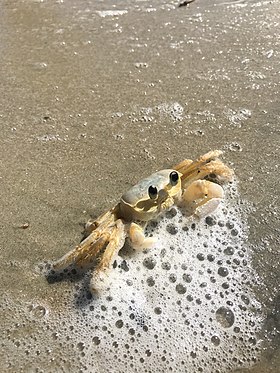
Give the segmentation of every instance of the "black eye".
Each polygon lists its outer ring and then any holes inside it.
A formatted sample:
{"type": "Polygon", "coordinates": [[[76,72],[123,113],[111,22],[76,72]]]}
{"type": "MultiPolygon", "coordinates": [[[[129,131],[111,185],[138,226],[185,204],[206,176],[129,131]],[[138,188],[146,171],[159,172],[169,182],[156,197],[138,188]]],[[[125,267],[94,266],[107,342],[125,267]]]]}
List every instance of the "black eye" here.
{"type": "Polygon", "coordinates": [[[173,187],[174,186],[178,183],[179,177],[178,173],[176,171],[172,171],[169,176],[170,178],[170,183],[173,187]]]}
{"type": "Polygon", "coordinates": [[[156,187],[152,185],[151,185],[148,190],[148,192],[150,199],[156,199],[158,192],[156,187]]]}

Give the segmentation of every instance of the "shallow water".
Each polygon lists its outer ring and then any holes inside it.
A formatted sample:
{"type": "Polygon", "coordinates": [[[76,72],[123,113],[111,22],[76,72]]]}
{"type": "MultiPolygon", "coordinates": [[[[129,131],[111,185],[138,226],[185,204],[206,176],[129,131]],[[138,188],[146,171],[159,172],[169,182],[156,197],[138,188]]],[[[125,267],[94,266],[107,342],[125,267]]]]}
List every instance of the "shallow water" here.
{"type": "Polygon", "coordinates": [[[70,364],[84,372],[91,357],[86,355],[81,366],[78,359],[85,348],[71,339],[71,332],[61,322],[64,313],[79,322],[75,327],[85,331],[89,326],[84,324],[72,293],[84,280],[48,283],[42,273],[43,262],[55,260],[75,245],[81,238],[82,225],[91,215],[95,216],[114,204],[122,192],[143,177],[160,168],[169,167],[184,158],[192,158],[216,148],[225,150],[224,160],[234,168],[239,182],[239,200],[251,208],[246,213],[246,246],[256,283],[252,290],[257,303],[261,304],[262,328],[258,337],[263,340],[254,366],[247,369],[251,372],[280,372],[279,327],[279,194],[278,177],[279,153],[279,41],[280,4],[276,1],[252,1],[234,2],[197,0],[187,7],[178,8],[176,2],[123,1],[115,3],[111,1],[2,1],[0,44],[1,57],[1,103],[0,174],[2,203],[1,224],[1,259],[4,264],[1,274],[2,305],[1,310],[2,347],[0,357],[2,372],[70,370],[70,364]]]}

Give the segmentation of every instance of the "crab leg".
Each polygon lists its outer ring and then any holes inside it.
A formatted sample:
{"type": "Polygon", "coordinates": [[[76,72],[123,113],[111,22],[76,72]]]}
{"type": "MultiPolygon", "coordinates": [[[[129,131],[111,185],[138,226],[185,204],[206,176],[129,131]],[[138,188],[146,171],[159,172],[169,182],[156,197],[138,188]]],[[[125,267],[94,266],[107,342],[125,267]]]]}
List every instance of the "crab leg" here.
{"type": "Polygon", "coordinates": [[[95,220],[90,219],[86,224],[85,227],[85,232],[84,232],[86,236],[90,235],[92,232],[93,231],[101,225],[108,224],[108,223],[113,221],[114,215],[118,205],[106,212],[101,215],[95,220]]]}
{"type": "Polygon", "coordinates": [[[99,263],[95,269],[96,272],[103,271],[109,268],[112,263],[113,263],[114,259],[114,258],[118,253],[120,249],[124,244],[125,238],[125,230],[124,228],[125,226],[120,218],[116,222],[116,223],[110,236],[110,240],[105,250],[104,254],[103,254],[99,263]]]}
{"type": "Polygon", "coordinates": [[[129,231],[129,235],[132,246],[135,250],[143,250],[149,248],[156,243],[156,239],[152,237],[147,237],[145,236],[143,228],[137,224],[132,222],[130,225],[129,231]]]}
{"type": "Polygon", "coordinates": [[[93,263],[97,258],[97,257],[104,249],[108,244],[110,239],[110,233],[109,231],[107,232],[103,232],[103,234],[98,239],[94,241],[86,248],[83,251],[75,261],[75,264],[77,267],[84,268],[93,264],[93,263]]]}
{"type": "Polygon", "coordinates": [[[215,150],[207,153],[202,156],[195,161],[188,159],[182,161],[174,167],[175,169],[183,174],[187,174],[192,172],[196,170],[199,167],[213,160],[218,158],[222,153],[223,152],[219,150],[215,150]]]}
{"type": "Polygon", "coordinates": [[[107,272],[112,265],[119,251],[123,247],[125,240],[126,234],[125,230],[125,226],[121,219],[118,219],[115,223],[115,225],[110,236],[110,239],[106,248],[98,264],[94,270],[91,281],[91,290],[94,292],[98,292],[107,278],[107,272]]]}
{"type": "Polygon", "coordinates": [[[216,151],[211,151],[202,156],[197,160],[192,162],[191,160],[185,160],[176,165],[174,168],[178,171],[183,174],[181,178],[183,186],[185,187],[190,184],[194,181],[203,179],[209,176],[213,175],[213,178],[217,177],[219,182],[223,182],[230,181],[233,175],[233,171],[217,158],[223,153],[218,150],[214,150],[216,151]]]}
{"type": "Polygon", "coordinates": [[[53,264],[53,268],[56,270],[62,270],[73,264],[80,262],[89,255],[95,257],[101,250],[104,245],[104,236],[102,237],[103,231],[95,231],[92,233],[77,246],[54,263],[53,264]]]}
{"type": "Polygon", "coordinates": [[[115,222],[115,217],[110,210],[108,213],[101,215],[101,217],[95,221],[95,228],[93,228],[91,233],[77,246],[53,264],[53,268],[56,270],[62,270],[68,267],[69,265],[74,264],[82,265],[84,261],[89,261],[88,258],[93,259],[99,254],[110,239],[110,226],[114,226],[115,222]]]}

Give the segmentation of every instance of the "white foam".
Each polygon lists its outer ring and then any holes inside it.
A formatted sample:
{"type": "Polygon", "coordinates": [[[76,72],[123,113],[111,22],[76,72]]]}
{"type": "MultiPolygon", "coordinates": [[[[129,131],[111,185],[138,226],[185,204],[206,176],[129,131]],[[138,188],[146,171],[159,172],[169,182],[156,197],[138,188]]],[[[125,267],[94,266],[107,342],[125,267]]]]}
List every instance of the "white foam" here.
{"type": "MultiPolygon", "coordinates": [[[[151,234],[158,239],[156,246],[147,252],[123,253],[117,259],[117,266],[112,272],[110,278],[110,289],[102,294],[100,298],[90,301],[81,296],[78,300],[79,308],[73,308],[69,294],[64,295],[62,301],[68,305],[63,313],[52,310],[36,312],[36,341],[23,334],[20,344],[17,349],[17,361],[22,355],[26,359],[30,358],[30,363],[34,368],[39,360],[39,368],[57,366],[66,370],[71,356],[72,371],[85,366],[89,372],[122,372],[126,371],[167,372],[226,372],[239,367],[247,367],[253,364],[257,358],[260,350],[257,334],[261,326],[261,318],[256,310],[260,308],[251,289],[254,275],[250,265],[250,252],[246,245],[247,235],[246,216],[236,190],[236,184],[231,184],[226,191],[226,198],[214,214],[200,221],[182,216],[179,210],[173,209],[156,222],[152,222],[147,228],[147,234],[151,234]],[[34,360],[35,350],[45,351],[51,340],[51,350],[47,364],[45,357],[46,352],[34,360]],[[30,352],[27,358],[24,352],[27,348],[30,352]],[[23,341],[29,345],[22,345],[23,341]]],[[[14,313],[14,317],[24,317],[26,326],[34,322],[34,309],[38,311],[38,306],[25,310],[8,302],[14,313]]],[[[7,334],[3,338],[7,344],[7,334]]]]}
{"type": "Polygon", "coordinates": [[[128,13],[128,11],[126,10],[104,10],[102,11],[96,11],[96,12],[100,17],[104,18],[105,17],[109,17],[107,16],[111,17],[123,15],[128,13]]]}

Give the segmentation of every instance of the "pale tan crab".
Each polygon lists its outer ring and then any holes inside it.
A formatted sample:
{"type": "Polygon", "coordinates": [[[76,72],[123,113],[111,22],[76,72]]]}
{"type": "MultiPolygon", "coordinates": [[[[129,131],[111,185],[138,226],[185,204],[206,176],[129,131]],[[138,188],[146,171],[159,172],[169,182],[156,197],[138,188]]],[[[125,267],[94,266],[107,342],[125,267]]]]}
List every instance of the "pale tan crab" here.
{"type": "Polygon", "coordinates": [[[175,204],[181,207],[189,214],[194,214],[200,217],[211,213],[217,206],[224,196],[223,188],[218,184],[230,181],[233,176],[233,171],[217,158],[223,153],[217,150],[203,155],[197,161],[184,160],[173,168],[159,171],[142,180],[123,195],[117,205],[94,220],[87,223],[86,228],[87,237],[75,248],[53,264],[54,270],[61,270],[71,265],[84,268],[89,267],[97,260],[91,283],[91,290],[96,293],[102,289],[111,267],[119,251],[124,245],[125,239],[129,238],[132,247],[138,250],[149,248],[155,243],[154,237],[145,237],[144,230],[146,223],[168,209],[175,204]]]}

